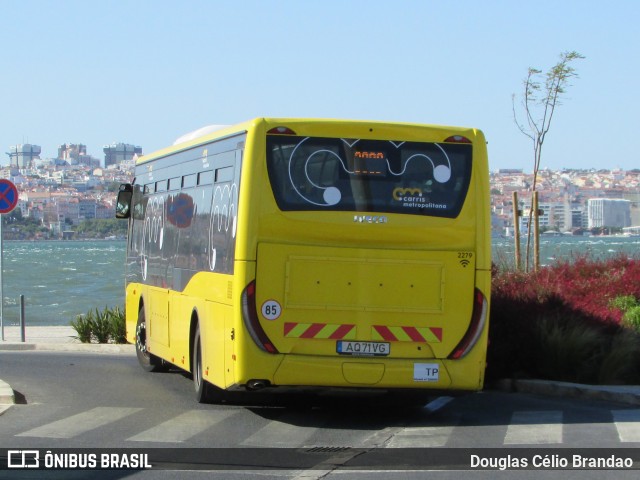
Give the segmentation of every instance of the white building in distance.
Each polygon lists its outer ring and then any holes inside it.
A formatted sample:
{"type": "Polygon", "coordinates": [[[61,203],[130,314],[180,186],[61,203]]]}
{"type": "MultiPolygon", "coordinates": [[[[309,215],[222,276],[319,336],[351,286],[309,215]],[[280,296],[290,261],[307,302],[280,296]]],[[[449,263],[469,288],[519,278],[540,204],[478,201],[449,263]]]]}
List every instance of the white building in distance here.
{"type": "Polygon", "coordinates": [[[41,147],[37,145],[27,144],[21,144],[21,145],[10,146],[10,151],[6,153],[10,158],[10,166],[19,168],[20,169],[30,168],[33,164],[35,160],[39,160],[41,151],[41,147]]]}
{"type": "Polygon", "coordinates": [[[605,227],[622,228],[631,226],[631,204],[630,200],[618,199],[598,198],[600,199],[589,199],[587,203],[588,217],[588,228],[596,228],[605,227]]]}

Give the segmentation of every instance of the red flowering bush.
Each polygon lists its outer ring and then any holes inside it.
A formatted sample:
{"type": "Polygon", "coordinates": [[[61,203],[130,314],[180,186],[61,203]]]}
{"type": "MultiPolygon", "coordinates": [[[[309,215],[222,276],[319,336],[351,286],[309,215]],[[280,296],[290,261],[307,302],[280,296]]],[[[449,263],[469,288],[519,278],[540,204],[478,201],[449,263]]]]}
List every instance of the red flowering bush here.
{"type": "Polygon", "coordinates": [[[583,256],[567,261],[560,261],[537,272],[525,273],[494,268],[492,292],[487,380],[520,376],[592,383],[624,383],[640,381],[640,334],[622,325],[621,320],[625,312],[615,306],[614,299],[624,296],[640,299],[640,260],[620,256],[605,260],[596,260],[583,256]],[[625,351],[619,351],[623,344],[625,351]]]}
{"type": "Polygon", "coordinates": [[[551,300],[554,308],[560,306],[573,312],[584,316],[587,321],[602,324],[619,324],[623,313],[619,310],[610,308],[611,303],[615,298],[623,296],[633,296],[640,299],[640,260],[620,256],[605,260],[592,260],[585,256],[581,256],[569,261],[558,261],[554,265],[542,268],[537,272],[526,273],[494,269],[492,297],[500,302],[502,300],[522,301],[526,303],[538,303],[544,306],[551,300]]]}

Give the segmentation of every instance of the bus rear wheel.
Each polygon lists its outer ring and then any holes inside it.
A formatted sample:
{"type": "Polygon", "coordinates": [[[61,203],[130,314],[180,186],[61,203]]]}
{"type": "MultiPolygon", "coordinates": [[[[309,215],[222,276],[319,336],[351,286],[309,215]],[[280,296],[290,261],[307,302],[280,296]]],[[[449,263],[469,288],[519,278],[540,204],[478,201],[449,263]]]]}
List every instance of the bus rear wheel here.
{"type": "Polygon", "coordinates": [[[147,344],[147,335],[146,322],[144,310],[142,306],[138,315],[138,319],[136,327],[136,353],[139,364],[147,372],[159,371],[164,368],[164,364],[162,360],[148,351],[147,344]]]}
{"type": "Polygon", "coordinates": [[[196,326],[193,343],[192,364],[192,373],[196,400],[200,403],[216,403],[223,400],[223,391],[206,381],[203,376],[202,344],[199,326],[196,326]]]}

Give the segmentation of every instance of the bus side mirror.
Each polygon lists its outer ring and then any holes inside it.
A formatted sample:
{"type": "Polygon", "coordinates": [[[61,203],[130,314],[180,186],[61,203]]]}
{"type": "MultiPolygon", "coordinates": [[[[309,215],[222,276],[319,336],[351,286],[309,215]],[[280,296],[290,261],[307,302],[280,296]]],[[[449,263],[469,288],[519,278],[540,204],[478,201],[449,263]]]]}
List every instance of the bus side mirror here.
{"type": "Polygon", "coordinates": [[[131,213],[131,204],[133,193],[133,189],[131,184],[121,184],[118,194],[116,204],[116,210],[115,214],[116,218],[121,219],[126,219],[130,217],[131,213]]]}

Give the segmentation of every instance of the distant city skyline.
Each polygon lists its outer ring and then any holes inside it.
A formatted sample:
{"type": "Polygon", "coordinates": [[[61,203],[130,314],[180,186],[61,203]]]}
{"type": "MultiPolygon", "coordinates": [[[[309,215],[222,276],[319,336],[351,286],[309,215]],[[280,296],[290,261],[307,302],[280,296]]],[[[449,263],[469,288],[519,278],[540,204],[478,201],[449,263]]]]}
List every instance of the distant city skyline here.
{"type": "MultiPolygon", "coordinates": [[[[117,145],[124,145],[127,149],[132,148],[132,154],[143,155],[146,150],[142,147],[135,145],[122,142],[113,142],[102,146],[102,157],[97,157],[87,149],[86,145],[82,143],[61,143],[56,147],[57,155],[38,154],[39,158],[43,160],[66,159],[66,157],[60,155],[61,148],[68,146],[74,147],[79,146],[84,147],[84,154],[100,161],[100,166],[108,167],[106,149],[115,147],[117,145]]],[[[620,169],[625,171],[640,170],[640,161],[636,164],[627,169],[617,165],[608,165],[600,167],[581,166],[554,168],[548,166],[542,165],[541,170],[550,170],[554,171],[571,170],[602,170],[611,171],[620,169]]],[[[521,171],[527,174],[532,172],[532,168],[523,167],[505,166],[492,169],[490,164],[490,171],[493,172],[514,170],[512,171],[521,171]]],[[[13,150],[22,145],[28,145],[40,148],[38,152],[42,152],[42,145],[35,142],[31,143],[27,142],[10,145],[5,149],[13,150]]],[[[10,165],[10,152],[5,152],[5,157],[0,157],[0,168],[5,167],[10,165]]],[[[131,158],[124,158],[121,154],[119,161],[131,158]]]]}
{"type": "MultiPolygon", "coordinates": [[[[539,219],[540,227],[545,230],[550,229],[562,232],[577,232],[602,228],[615,228],[629,234],[637,234],[640,227],[640,169],[635,171],[589,170],[556,171],[543,170],[538,177],[539,207],[542,213],[539,219]]],[[[23,215],[38,219],[55,234],[62,234],[62,224],[76,224],[87,218],[113,218],[114,186],[129,182],[133,175],[133,162],[118,163],[117,168],[98,169],[85,165],[63,167],[46,164],[36,170],[3,168],[0,176],[11,179],[18,187],[20,194],[19,207],[23,215]]],[[[513,194],[517,193],[519,206],[523,213],[519,219],[521,230],[526,230],[531,202],[532,175],[519,169],[501,169],[490,174],[492,225],[494,235],[506,235],[513,231],[513,194]]],[[[83,152],[83,145],[64,145],[71,154],[83,152]]]]}
{"type": "Polygon", "coordinates": [[[640,22],[640,1],[614,0],[606,4],[593,0],[539,0],[534,6],[519,2],[461,0],[456,3],[410,0],[394,2],[347,1],[303,2],[294,0],[229,2],[193,0],[186,6],[170,0],[87,2],[83,0],[0,0],[4,21],[0,34],[0,65],[5,66],[0,79],[0,147],[31,142],[42,146],[43,156],[53,157],[57,144],[83,142],[90,154],[98,155],[103,145],[116,141],[142,146],[149,153],[172,144],[181,135],[209,124],[232,124],[259,116],[339,118],[457,125],[482,129],[488,141],[490,168],[532,168],[532,143],[516,128],[512,116],[512,94],[519,93],[529,66],[547,71],[564,51],[576,50],[586,57],[574,65],[578,73],[554,117],[542,156],[542,168],[636,168],[640,163],[635,144],[640,106],[637,26],[640,22]]]}
{"type": "Polygon", "coordinates": [[[102,147],[102,158],[95,156],[88,152],[85,144],[79,143],[74,144],[68,143],[58,144],[56,156],[51,156],[43,155],[41,145],[34,143],[30,143],[11,145],[5,153],[8,156],[5,162],[0,161],[0,167],[7,166],[14,166],[18,168],[30,168],[35,161],[60,160],[72,164],[83,164],[107,167],[121,162],[133,159],[135,155],[140,156],[143,152],[142,147],[121,142],[115,142],[102,147]]]}

